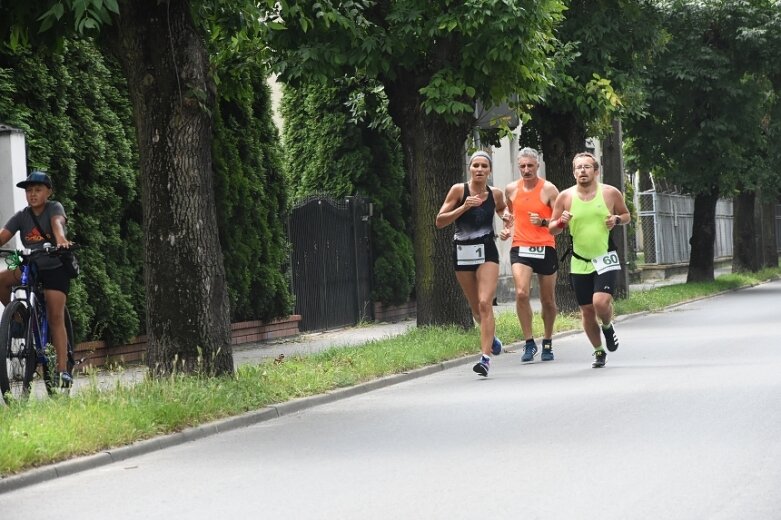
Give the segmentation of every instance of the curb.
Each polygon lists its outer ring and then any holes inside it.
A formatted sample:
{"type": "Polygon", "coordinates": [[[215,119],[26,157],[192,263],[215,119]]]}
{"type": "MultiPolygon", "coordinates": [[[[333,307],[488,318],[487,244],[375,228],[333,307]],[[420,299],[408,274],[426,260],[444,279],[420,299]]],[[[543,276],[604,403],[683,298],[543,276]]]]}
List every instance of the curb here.
{"type": "Polygon", "coordinates": [[[250,426],[350,397],[359,395],[439,372],[472,362],[473,354],[463,357],[388,376],[321,394],[296,399],[237,416],[230,417],[183,430],[179,432],[155,437],[90,455],[75,458],[37,468],[18,474],[0,478],[0,495],[11,491],[102,466],[214,435],[250,426]]]}

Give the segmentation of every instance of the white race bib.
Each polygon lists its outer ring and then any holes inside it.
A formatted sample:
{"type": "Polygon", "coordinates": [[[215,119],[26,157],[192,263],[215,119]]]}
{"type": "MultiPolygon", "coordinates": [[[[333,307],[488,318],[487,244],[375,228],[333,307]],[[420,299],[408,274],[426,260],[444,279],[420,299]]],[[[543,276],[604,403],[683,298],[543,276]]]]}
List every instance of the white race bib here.
{"type": "Polygon", "coordinates": [[[545,246],[518,246],[518,256],[521,257],[537,259],[545,259],[545,246]]]}
{"type": "Polygon", "coordinates": [[[457,265],[463,266],[468,265],[477,265],[485,263],[485,244],[472,244],[470,245],[456,245],[456,251],[457,265]]]}
{"type": "Polygon", "coordinates": [[[619,257],[616,251],[610,251],[605,254],[599,256],[591,261],[593,264],[598,274],[602,274],[609,271],[616,270],[621,270],[621,267],[619,257]]]}

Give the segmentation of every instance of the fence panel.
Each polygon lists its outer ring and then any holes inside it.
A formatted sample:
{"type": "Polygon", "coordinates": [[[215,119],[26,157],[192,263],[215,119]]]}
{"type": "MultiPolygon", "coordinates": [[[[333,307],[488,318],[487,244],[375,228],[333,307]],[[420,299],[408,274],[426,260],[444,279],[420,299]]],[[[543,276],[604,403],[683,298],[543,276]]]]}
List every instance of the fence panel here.
{"type": "MultiPolygon", "coordinates": [[[[665,264],[688,263],[690,256],[690,240],[693,225],[694,197],[675,194],[659,193],[652,191],[638,193],[638,203],[640,226],[638,234],[637,247],[643,250],[643,262],[649,264],[665,264]]],[[[719,199],[716,208],[716,234],[713,254],[716,258],[732,256],[733,248],[733,205],[731,200],[719,199]]]]}
{"type": "Polygon", "coordinates": [[[291,258],[292,285],[295,296],[295,313],[301,315],[300,331],[323,330],[356,324],[360,320],[367,318],[367,313],[371,312],[370,287],[370,256],[368,203],[351,196],[339,201],[327,196],[318,196],[306,200],[293,209],[287,226],[292,247],[291,258]]]}

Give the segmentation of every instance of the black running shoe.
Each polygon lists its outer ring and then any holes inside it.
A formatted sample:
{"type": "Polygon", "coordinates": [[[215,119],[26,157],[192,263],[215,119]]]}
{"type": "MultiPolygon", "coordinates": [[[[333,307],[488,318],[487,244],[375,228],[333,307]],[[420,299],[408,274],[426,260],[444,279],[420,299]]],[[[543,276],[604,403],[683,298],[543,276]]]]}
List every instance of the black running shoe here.
{"type": "Polygon", "coordinates": [[[554,360],[554,355],[552,349],[552,344],[551,340],[543,340],[542,345],[541,361],[550,361],[554,360]]]}
{"type": "Polygon", "coordinates": [[[18,313],[15,313],[11,320],[10,329],[11,338],[24,338],[25,333],[25,329],[24,324],[21,317],[18,313]]]}
{"type": "Polygon", "coordinates": [[[595,360],[592,364],[592,368],[601,368],[605,366],[606,360],[606,352],[601,349],[594,351],[595,360]]]}
{"type": "Polygon", "coordinates": [[[490,365],[490,358],[485,356],[481,356],[479,361],[473,367],[473,371],[478,374],[484,377],[487,377],[490,365]]]}
{"type": "Polygon", "coordinates": [[[606,342],[606,347],[608,351],[613,352],[617,350],[619,346],[619,342],[612,322],[609,327],[602,329],[606,342]]]}

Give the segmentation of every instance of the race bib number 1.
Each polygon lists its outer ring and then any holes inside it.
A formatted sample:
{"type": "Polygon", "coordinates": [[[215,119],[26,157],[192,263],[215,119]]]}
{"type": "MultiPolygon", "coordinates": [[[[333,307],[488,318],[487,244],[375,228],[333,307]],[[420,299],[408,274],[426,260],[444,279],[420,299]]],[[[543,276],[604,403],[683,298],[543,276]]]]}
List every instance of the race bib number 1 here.
{"type": "Polygon", "coordinates": [[[456,252],[457,264],[462,266],[469,265],[477,265],[485,263],[485,244],[475,244],[473,245],[457,245],[456,252]]]}
{"type": "Polygon", "coordinates": [[[610,251],[605,254],[591,260],[598,274],[602,274],[609,271],[616,270],[621,270],[619,257],[616,251],[610,251]]]}
{"type": "Polygon", "coordinates": [[[545,246],[518,246],[518,256],[521,257],[537,259],[545,259],[545,246]]]}

